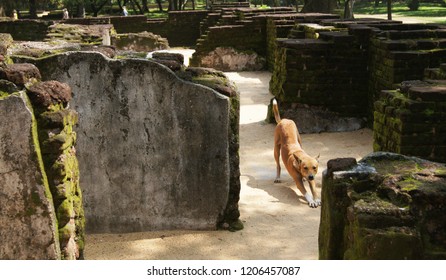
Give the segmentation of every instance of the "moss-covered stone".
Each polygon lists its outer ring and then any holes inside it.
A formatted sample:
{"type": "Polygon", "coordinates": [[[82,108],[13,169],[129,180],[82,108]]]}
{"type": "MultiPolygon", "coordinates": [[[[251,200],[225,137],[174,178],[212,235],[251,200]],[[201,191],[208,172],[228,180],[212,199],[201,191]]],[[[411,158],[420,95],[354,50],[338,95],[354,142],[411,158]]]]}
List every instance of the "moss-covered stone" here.
{"type": "Polygon", "coordinates": [[[328,164],[329,169],[324,172],[323,178],[322,199],[324,203],[322,207],[319,240],[320,259],[428,259],[444,254],[446,250],[444,238],[439,235],[446,233],[445,215],[433,209],[442,209],[446,202],[446,180],[435,175],[438,171],[445,169],[444,165],[419,159],[391,153],[373,153],[361,160],[357,165],[334,169],[328,164]],[[435,231],[430,227],[435,224],[435,231]]]}

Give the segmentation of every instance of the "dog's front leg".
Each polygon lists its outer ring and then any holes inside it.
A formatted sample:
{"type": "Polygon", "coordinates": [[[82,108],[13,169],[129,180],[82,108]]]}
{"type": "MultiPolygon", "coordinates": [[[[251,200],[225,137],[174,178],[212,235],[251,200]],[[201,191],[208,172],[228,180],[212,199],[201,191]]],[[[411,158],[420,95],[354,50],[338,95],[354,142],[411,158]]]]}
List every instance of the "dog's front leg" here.
{"type": "Polygon", "coordinates": [[[309,185],[314,199],[314,201],[316,204],[315,208],[316,207],[317,207],[321,205],[321,201],[318,197],[318,195],[315,189],[316,184],[314,180],[310,180],[312,181],[309,181],[309,185]]]}
{"type": "Polygon", "coordinates": [[[304,196],[308,203],[311,208],[316,208],[320,205],[313,199],[313,195],[306,191],[301,176],[297,175],[298,176],[293,176],[294,181],[295,179],[296,185],[299,190],[304,196]]]}

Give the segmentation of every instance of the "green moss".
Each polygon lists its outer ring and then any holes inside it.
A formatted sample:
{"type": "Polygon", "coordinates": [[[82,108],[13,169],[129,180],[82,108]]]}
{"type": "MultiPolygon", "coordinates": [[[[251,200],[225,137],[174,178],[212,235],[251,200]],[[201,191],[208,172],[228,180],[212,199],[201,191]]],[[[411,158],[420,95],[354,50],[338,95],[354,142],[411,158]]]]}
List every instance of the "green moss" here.
{"type": "Polygon", "coordinates": [[[57,209],[57,217],[60,224],[63,225],[67,224],[70,220],[72,218],[74,218],[75,214],[73,204],[70,199],[65,199],[59,206],[57,209]]]}
{"type": "Polygon", "coordinates": [[[283,101],[285,98],[285,93],[283,89],[283,86],[286,80],[287,76],[287,69],[286,64],[287,56],[287,52],[285,48],[279,48],[276,52],[273,72],[270,83],[269,87],[272,94],[280,100],[283,101]]]}
{"type": "Polygon", "coordinates": [[[242,220],[241,222],[238,218],[237,220],[229,224],[229,231],[234,232],[241,230],[245,229],[244,228],[244,224],[243,226],[242,220]]]}
{"type": "Polygon", "coordinates": [[[398,182],[398,184],[401,188],[402,191],[409,192],[418,188],[423,185],[423,182],[412,177],[408,177],[408,178],[400,182],[398,182]]]}
{"type": "Polygon", "coordinates": [[[446,168],[438,168],[440,169],[436,169],[434,172],[434,175],[438,177],[446,177],[446,168]]]}
{"type": "Polygon", "coordinates": [[[423,111],[423,114],[426,116],[431,116],[435,114],[435,111],[431,109],[427,109],[423,111]]]}

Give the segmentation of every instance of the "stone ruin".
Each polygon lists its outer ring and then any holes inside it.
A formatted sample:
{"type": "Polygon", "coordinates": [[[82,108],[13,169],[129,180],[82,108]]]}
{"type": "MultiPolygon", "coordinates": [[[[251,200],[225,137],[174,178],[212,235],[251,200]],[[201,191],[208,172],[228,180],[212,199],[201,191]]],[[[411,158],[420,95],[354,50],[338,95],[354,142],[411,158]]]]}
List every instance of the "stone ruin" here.
{"type": "Polygon", "coordinates": [[[186,68],[180,55],[156,54],[153,59],[111,59],[97,52],[69,52],[41,57],[7,56],[7,50],[13,40],[5,40],[6,44],[2,44],[2,65],[0,69],[1,95],[2,117],[11,121],[2,122],[1,168],[2,192],[1,234],[0,253],[5,259],[82,259],[84,232],[129,232],[168,229],[240,229],[238,203],[240,190],[238,149],[239,97],[235,87],[223,73],[210,69],[186,68]],[[24,228],[19,235],[10,234],[17,228],[24,228]],[[17,152],[23,148],[25,155],[17,152]]]}
{"type": "MultiPolygon", "coordinates": [[[[74,94],[70,104],[79,114],[76,143],[76,157],[79,161],[80,181],[84,195],[86,230],[93,232],[117,232],[172,228],[214,228],[218,226],[234,230],[240,228],[238,206],[240,187],[238,165],[238,95],[220,71],[195,67],[185,68],[181,56],[168,54],[154,54],[154,61],[108,59],[98,54],[54,51],[55,56],[45,57],[16,53],[5,60],[38,65],[44,80],[55,80],[69,84],[74,94]],[[227,147],[228,155],[213,149],[214,158],[193,166],[216,179],[224,169],[226,181],[220,186],[212,186],[224,192],[207,194],[206,177],[190,178],[186,174],[195,174],[178,154],[201,154],[184,143],[207,133],[215,133],[215,142],[227,147]],[[195,107],[204,98],[217,107],[217,120],[204,129],[191,121],[197,117],[186,110],[177,110],[173,116],[169,108],[193,108],[198,110],[203,118],[209,108],[195,107]],[[168,174],[183,170],[176,177],[168,175],[153,179],[160,184],[166,183],[166,191],[157,196],[147,195],[145,200],[135,194],[149,194],[153,189],[144,184],[149,181],[144,174],[168,174]],[[166,149],[167,138],[177,140],[172,158],[158,158],[157,148],[166,149]],[[137,90],[128,90],[135,84],[153,94],[153,104],[139,98],[145,94],[137,90]],[[171,132],[156,140],[158,146],[150,144],[161,127],[168,127],[171,132]],[[182,181],[204,186],[184,192],[182,181]],[[214,177],[207,168],[228,162],[214,177]],[[164,123],[151,115],[134,114],[141,111],[154,113],[160,118],[168,112],[164,123]],[[138,130],[133,125],[148,123],[154,126],[138,130]],[[168,162],[176,162],[173,166],[156,169],[168,162]],[[139,166],[128,172],[124,170],[127,166],[139,166]],[[150,166],[148,157],[159,160],[150,166]],[[211,87],[214,91],[200,87],[196,83],[211,87]],[[107,189],[97,189],[97,185],[107,185],[107,189]],[[224,125],[213,131],[215,123],[224,125]],[[175,202],[172,208],[162,203],[175,202]],[[212,210],[202,210],[212,204],[212,210]],[[224,200],[211,200],[218,196],[224,200]]],[[[171,39],[173,26],[186,22],[200,33],[178,38],[174,43],[198,41],[192,64],[202,66],[207,59],[225,71],[241,64],[243,70],[259,68],[245,68],[242,60],[229,67],[221,57],[249,57],[272,71],[271,91],[279,100],[285,116],[302,120],[303,114],[312,119],[322,116],[326,119],[309,128],[307,132],[354,129],[374,122],[374,151],[389,151],[444,162],[444,89],[445,29],[442,25],[404,24],[400,22],[366,19],[349,21],[341,20],[335,15],[291,13],[287,10],[261,11],[254,9],[224,7],[216,11],[200,13],[192,21],[189,13],[169,13],[168,21],[150,22],[138,17],[129,19],[111,18],[100,24],[113,24],[121,31],[136,24],[143,32],[149,27],[171,39]],[[205,58],[212,52],[219,52],[215,58],[205,58]]],[[[323,199],[319,243],[320,259],[445,259],[443,207],[444,203],[444,165],[401,155],[376,153],[358,162],[352,159],[337,159],[330,161],[323,177],[323,199]]],[[[55,241],[49,251],[61,253],[60,258],[80,257],[82,251],[80,219],[73,238],[71,233],[60,243],[51,234],[45,238],[55,241]]],[[[117,57],[115,52],[96,47],[110,58],[117,57]]],[[[52,217],[48,222],[51,229],[56,224],[52,217]]],[[[199,148],[207,147],[201,139],[199,148]]]]}
{"type": "Polygon", "coordinates": [[[0,99],[1,129],[0,160],[1,164],[0,179],[1,190],[0,231],[1,240],[0,253],[3,259],[75,259],[83,257],[85,221],[83,209],[82,194],[79,183],[79,171],[75,148],[76,134],[73,128],[78,120],[78,113],[66,106],[73,96],[69,85],[54,81],[41,81],[40,71],[33,64],[11,64],[0,68],[0,99]]]}
{"type": "Polygon", "coordinates": [[[446,205],[446,165],[397,154],[380,152],[370,154],[358,162],[353,158],[345,158],[330,160],[323,174],[322,197],[322,205],[319,236],[319,259],[446,259],[446,219],[444,219],[444,212],[446,205]]]}

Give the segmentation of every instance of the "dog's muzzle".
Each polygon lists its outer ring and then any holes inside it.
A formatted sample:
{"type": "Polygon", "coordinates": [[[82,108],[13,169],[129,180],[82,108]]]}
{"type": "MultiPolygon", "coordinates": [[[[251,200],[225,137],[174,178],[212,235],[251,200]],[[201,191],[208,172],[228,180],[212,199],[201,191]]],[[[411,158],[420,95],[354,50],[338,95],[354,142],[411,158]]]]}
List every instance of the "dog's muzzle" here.
{"type": "Polygon", "coordinates": [[[310,181],[314,180],[314,175],[309,175],[308,178],[309,182],[310,181]]]}

